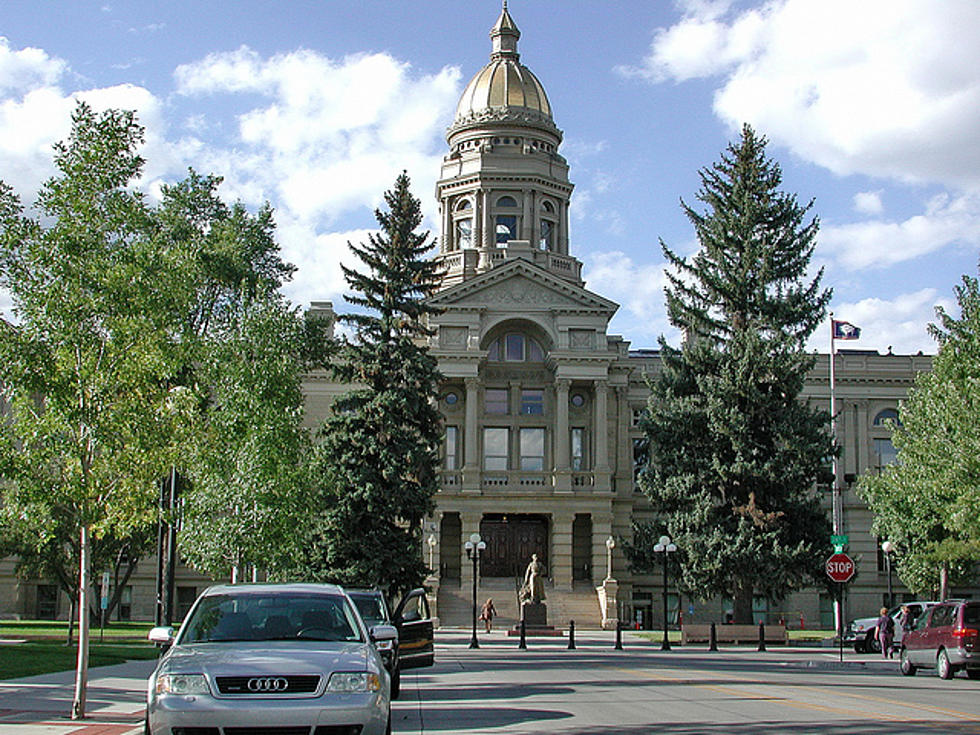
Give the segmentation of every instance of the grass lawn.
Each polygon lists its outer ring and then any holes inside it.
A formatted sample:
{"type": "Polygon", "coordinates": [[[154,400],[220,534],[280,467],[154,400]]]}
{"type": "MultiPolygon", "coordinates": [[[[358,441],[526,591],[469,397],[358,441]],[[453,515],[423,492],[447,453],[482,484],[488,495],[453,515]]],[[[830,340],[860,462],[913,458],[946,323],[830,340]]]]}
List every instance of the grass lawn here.
{"type": "MultiPolygon", "coordinates": [[[[0,639],[27,640],[23,643],[0,643],[0,680],[75,669],[77,657],[77,625],[74,631],[74,645],[66,647],[67,633],[67,621],[13,620],[0,621],[0,639]]],[[[143,659],[155,659],[158,655],[157,647],[147,642],[147,635],[153,624],[145,622],[114,622],[104,630],[104,643],[100,643],[101,631],[97,626],[92,626],[90,634],[89,666],[94,667],[122,663],[128,660],[143,659]]]]}
{"type": "MultiPolygon", "coordinates": [[[[77,657],[77,646],[66,647],[62,642],[44,641],[16,644],[0,644],[0,680],[75,669],[77,657]]],[[[89,654],[89,667],[95,667],[123,663],[129,660],[142,659],[155,659],[158,654],[156,647],[148,644],[91,643],[89,654]]]]}

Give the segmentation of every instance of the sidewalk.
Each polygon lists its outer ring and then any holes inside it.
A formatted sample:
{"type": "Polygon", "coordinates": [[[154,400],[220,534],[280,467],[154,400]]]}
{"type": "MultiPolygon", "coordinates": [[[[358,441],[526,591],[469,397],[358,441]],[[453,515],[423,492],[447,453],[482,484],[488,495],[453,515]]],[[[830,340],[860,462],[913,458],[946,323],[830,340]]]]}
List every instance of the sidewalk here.
{"type": "Polygon", "coordinates": [[[141,735],[144,714],[146,681],[156,664],[155,659],[90,669],[85,720],[72,721],[70,715],[74,692],[74,670],[10,680],[0,680],[0,733],[6,735],[141,735]]]}

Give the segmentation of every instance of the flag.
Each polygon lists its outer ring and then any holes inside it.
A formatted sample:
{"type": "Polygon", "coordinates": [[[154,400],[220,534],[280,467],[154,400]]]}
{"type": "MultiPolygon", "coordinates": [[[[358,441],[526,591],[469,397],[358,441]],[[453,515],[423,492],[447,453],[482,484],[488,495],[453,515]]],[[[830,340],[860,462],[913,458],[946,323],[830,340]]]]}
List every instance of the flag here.
{"type": "Polygon", "coordinates": [[[861,329],[846,321],[832,320],[832,335],[834,339],[845,340],[854,340],[860,338],[861,329]]]}

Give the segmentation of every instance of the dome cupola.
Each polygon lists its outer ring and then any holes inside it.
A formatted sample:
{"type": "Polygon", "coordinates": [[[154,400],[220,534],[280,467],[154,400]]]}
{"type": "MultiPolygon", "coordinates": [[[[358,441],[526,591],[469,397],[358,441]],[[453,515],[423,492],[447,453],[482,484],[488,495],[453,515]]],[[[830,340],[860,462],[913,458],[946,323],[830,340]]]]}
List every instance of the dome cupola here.
{"type": "Polygon", "coordinates": [[[480,124],[495,120],[539,125],[556,132],[550,104],[542,84],[528,68],[520,63],[517,48],[520,32],[509,13],[505,1],[501,14],[490,32],[492,47],[490,62],[475,75],[466,87],[459,101],[454,122],[450,129],[450,134],[475,123],[480,124]]]}

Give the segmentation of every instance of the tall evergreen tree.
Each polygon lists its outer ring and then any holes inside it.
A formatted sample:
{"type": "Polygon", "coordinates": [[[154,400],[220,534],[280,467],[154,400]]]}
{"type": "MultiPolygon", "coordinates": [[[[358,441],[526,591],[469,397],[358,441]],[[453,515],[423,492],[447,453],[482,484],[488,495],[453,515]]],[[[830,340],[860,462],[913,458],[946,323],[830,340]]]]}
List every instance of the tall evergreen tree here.
{"type": "Polygon", "coordinates": [[[367,244],[349,247],[367,269],[363,272],[344,267],[346,280],[355,293],[346,298],[366,311],[339,317],[353,329],[353,336],[342,345],[332,371],[338,379],[358,386],[334,402],[332,413],[323,426],[317,465],[325,484],[324,510],[313,537],[307,570],[319,578],[354,585],[376,585],[394,592],[420,585],[426,573],[421,551],[422,519],[434,509],[441,421],[435,402],[440,378],[435,360],[428,352],[423,340],[431,333],[425,324],[426,315],[437,311],[424,301],[436,288],[435,261],[423,259],[429,234],[415,232],[422,220],[419,201],[411,195],[409,178],[404,172],[384,196],[388,211],[375,211],[381,232],[369,235],[367,244]]]}
{"type": "Polygon", "coordinates": [[[662,337],[663,371],[654,381],[642,426],[648,442],[648,463],[639,480],[659,519],[637,526],[629,552],[635,569],[656,568],[652,543],[665,530],[680,548],[682,585],[698,597],[724,596],[733,599],[735,622],[751,623],[753,596],[775,599],[816,579],[829,539],[829,524],[814,485],[833,452],[828,416],[798,399],[814,358],[805,352],[805,343],[824,316],[831,292],[820,288],[822,272],[812,279],[807,276],[818,226],[816,218],[804,223],[812,203],[801,206],[793,195],[780,192],[781,170],[765,153],[766,141],[745,125],[739,143],[730,145],[719,163],[701,171],[702,188],[696,197],[708,208],[703,213],[681,202],[701,246],[693,258],[680,257],[660,242],[671,269],[666,294],[669,319],[685,335],[680,349],[671,348],[662,337]]]}
{"type": "Polygon", "coordinates": [[[897,548],[899,574],[911,591],[947,597],[950,584],[965,583],[976,578],[977,562],[980,558],[980,280],[965,275],[955,291],[960,312],[959,319],[938,307],[939,324],[930,324],[930,331],[940,346],[931,372],[921,373],[900,410],[900,422],[894,426],[893,441],[898,451],[898,461],[879,474],[863,476],[857,489],[875,515],[872,529],[879,537],[891,540],[897,548]]]}

